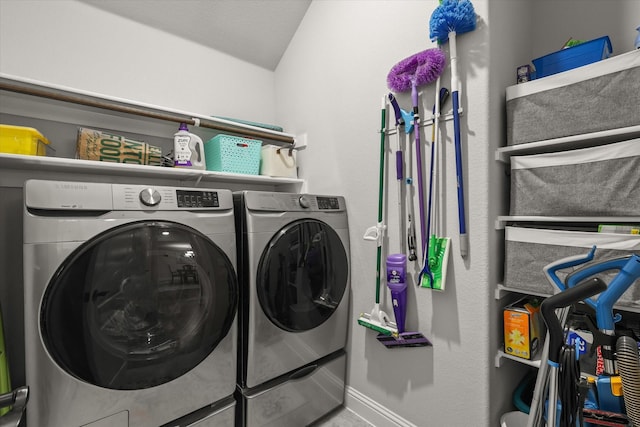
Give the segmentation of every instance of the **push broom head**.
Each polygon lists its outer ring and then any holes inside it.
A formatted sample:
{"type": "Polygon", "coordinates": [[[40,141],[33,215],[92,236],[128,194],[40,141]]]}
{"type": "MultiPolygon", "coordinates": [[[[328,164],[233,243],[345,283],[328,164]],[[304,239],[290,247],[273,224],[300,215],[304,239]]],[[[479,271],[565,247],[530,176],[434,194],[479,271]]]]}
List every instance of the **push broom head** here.
{"type": "Polygon", "coordinates": [[[460,34],[475,30],[476,26],[476,15],[472,3],[468,0],[443,0],[441,4],[435,9],[430,18],[430,40],[443,44],[448,40],[450,31],[460,34]]]}
{"type": "Polygon", "coordinates": [[[387,77],[388,88],[395,92],[406,92],[411,90],[414,82],[416,86],[432,83],[440,76],[444,69],[446,60],[446,56],[440,49],[432,48],[413,55],[402,60],[392,67],[387,77]]]}

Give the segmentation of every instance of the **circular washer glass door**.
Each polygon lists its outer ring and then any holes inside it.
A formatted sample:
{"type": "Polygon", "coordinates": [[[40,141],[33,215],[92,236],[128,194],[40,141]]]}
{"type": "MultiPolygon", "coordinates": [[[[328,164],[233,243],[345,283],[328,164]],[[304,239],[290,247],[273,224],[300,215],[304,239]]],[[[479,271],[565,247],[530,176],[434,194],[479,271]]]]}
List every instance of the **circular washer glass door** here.
{"type": "Polygon", "coordinates": [[[206,236],[194,229],[177,223],[161,221],[144,221],[131,223],[111,229],[86,242],[71,254],[59,268],[45,291],[41,311],[40,325],[44,343],[53,359],[67,372],[84,381],[105,388],[123,390],[143,389],[169,382],[194,368],[209,355],[230,330],[237,309],[238,287],[234,268],[226,254],[206,236]]]}
{"type": "Polygon", "coordinates": [[[274,235],[261,256],[257,271],[257,294],[261,307],[270,320],[280,328],[292,332],[306,331],[315,328],[327,320],[337,308],[344,295],[348,282],[348,263],[347,254],[340,238],[332,228],[322,221],[305,219],[290,223],[274,235]]]}

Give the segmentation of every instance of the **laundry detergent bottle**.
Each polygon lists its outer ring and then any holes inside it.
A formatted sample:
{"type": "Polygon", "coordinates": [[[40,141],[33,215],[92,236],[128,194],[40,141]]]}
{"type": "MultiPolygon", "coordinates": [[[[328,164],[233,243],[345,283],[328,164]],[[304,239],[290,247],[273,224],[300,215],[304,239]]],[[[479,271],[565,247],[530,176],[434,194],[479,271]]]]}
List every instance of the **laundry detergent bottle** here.
{"type": "Polygon", "coordinates": [[[174,167],[198,169],[204,170],[206,166],[204,155],[204,145],[202,140],[197,135],[190,133],[186,124],[181,122],[178,132],[174,134],[174,167]]]}

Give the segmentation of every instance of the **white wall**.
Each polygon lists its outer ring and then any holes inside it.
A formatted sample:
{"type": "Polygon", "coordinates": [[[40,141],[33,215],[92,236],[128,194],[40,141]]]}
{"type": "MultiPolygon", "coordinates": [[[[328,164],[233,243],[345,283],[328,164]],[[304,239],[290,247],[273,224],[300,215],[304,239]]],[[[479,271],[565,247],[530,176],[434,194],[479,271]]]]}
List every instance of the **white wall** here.
{"type": "Polygon", "coordinates": [[[636,0],[617,0],[613,1],[593,0],[535,0],[531,18],[532,27],[531,38],[531,57],[536,58],[560,49],[565,42],[571,38],[582,40],[590,40],[609,35],[613,49],[613,56],[632,50],[637,33],[636,29],[640,24],[640,3],[636,0]]]}
{"type": "Polygon", "coordinates": [[[8,74],[108,95],[188,111],[271,123],[275,120],[274,107],[274,73],[195,43],[137,23],[74,0],[1,0],[0,5],[0,72],[8,74]]]}
{"type": "MultiPolygon", "coordinates": [[[[444,202],[446,206],[446,235],[453,237],[446,291],[441,293],[414,287],[418,266],[413,264],[409,298],[408,329],[422,331],[433,343],[433,347],[388,350],[376,340],[374,332],[356,324],[359,312],[372,310],[375,292],[376,245],[362,239],[365,230],[377,221],[380,109],[381,97],[387,94],[386,77],[392,66],[403,58],[436,46],[429,41],[429,17],[439,2],[435,1],[318,1],[312,3],[303,22],[276,71],[278,119],[298,133],[307,132],[309,149],[300,153],[303,173],[308,180],[309,192],[345,194],[348,206],[350,224],[352,305],[348,383],[352,389],[350,404],[359,405],[360,394],[382,405],[417,426],[434,425],[460,426],[473,424],[484,425],[489,418],[489,375],[492,370],[487,356],[496,350],[489,347],[488,319],[492,285],[488,279],[488,236],[495,233],[489,226],[487,188],[490,153],[488,121],[487,1],[477,1],[473,3],[482,21],[474,32],[458,36],[459,65],[463,86],[463,147],[468,227],[471,242],[470,257],[465,261],[459,256],[456,187],[451,121],[446,125],[444,202]]],[[[397,197],[394,162],[387,184],[389,193],[387,213],[389,253],[398,252],[397,197]]],[[[434,85],[421,87],[420,109],[423,113],[431,111],[434,101],[434,85]]],[[[398,94],[402,109],[411,110],[410,94],[398,94]]],[[[431,139],[431,132],[428,126],[422,133],[423,142],[431,139]]],[[[451,88],[448,70],[443,77],[443,85],[451,88]]],[[[390,155],[395,156],[396,140],[392,138],[390,155]]],[[[393,313],[388,300],[384,298],[386,313],[393,313]]],[[[384,426],[384,420],[369,418],[384,426]]],[[[383,280],[383,294],[389,295],[383,280]]],[[[408,148],[414,151],[413,141],[408,148]]]]}

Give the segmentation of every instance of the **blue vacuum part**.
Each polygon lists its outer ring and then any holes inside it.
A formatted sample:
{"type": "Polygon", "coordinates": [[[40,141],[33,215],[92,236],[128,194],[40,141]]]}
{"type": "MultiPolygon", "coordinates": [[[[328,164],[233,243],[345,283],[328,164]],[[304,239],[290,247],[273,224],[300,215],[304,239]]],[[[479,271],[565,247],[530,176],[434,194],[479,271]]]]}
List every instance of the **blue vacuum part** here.
{"type": "Polygon", "coordinates": [[[640,256],[634,254],[630,256],[612,259],[587,266],[573,273],[566,278],[566,285],[570,288],[575,286],[587,278],[602,272],[612,270],[619,270],[619,272],[608,286],[607,290],[600,295],[595,301],[591,298],[585,301],[596,310],[596,319],[597,325],[600,330],[615,330],[615,322],[620,319],[612,314],[613,306],[623,294],[636,280],[640,278],[640,256]]]}

